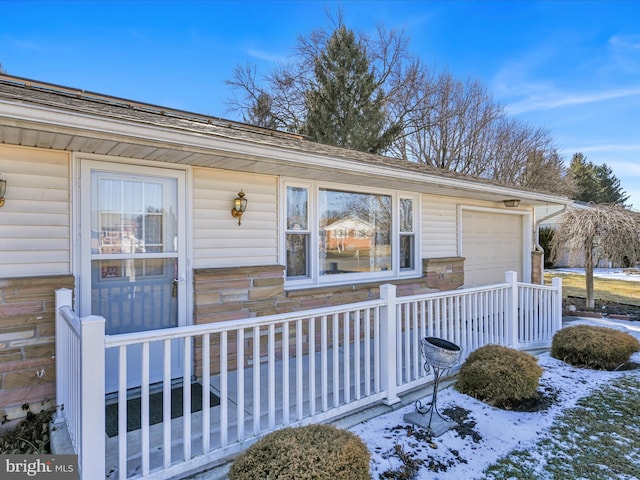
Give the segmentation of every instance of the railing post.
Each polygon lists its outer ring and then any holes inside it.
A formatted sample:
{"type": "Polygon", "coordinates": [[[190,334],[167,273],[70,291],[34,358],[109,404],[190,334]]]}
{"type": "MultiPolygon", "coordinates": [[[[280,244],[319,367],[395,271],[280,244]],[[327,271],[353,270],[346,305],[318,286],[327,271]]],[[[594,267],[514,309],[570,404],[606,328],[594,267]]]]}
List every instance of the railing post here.
{"type": "Polygon", "coordinates": [[[553,317],[553,334],[562,328],[562,298],[563,300],[562,291],[562,279],[558,277],[554,277],[552,280],[552,286],[554,289],[553,317]]]}
{"type": "Polygon", "coordinates": [[[81,430],[80,439],[81,443],[79,461],[82,479],[93,479],[104,478],[105,474],[105,318],[98,316],[90,316],[81,319],[81,360],[80,364],[81,386],[81,430]]]}
{"type": "Polygon", "coordinates": [[[380,328],[381,340],[380,370],[382,373],[382,387],[386,393],[386,397],[382,402],[390,406],[401,401],[397,394],[397,361],[396,352],[397,338],[396,315],[396,286],[389,284],[380,285],[380,297],[385,303],[381,308],[380,328]]]}
{"type": "Polygon", "coordinates": [[[64,318],[60,312],[60,308],[66,306],[72,308],[72,290],[65,288],[55,290],[55,343],[56,379],[56,410],[55,423],[60,423],[64,422],[63,409],[65,403],[69,400],[65,396],[65,382],[67,381],[64,366],[68,363],[66,343],[68,340],[65,329],[64,318]]]}
{"type": "Polygon", "coordinates": [[[508,313],[509,317],[507,323],[509,327],[507,334],[508,338],[507,337],[508,346],[514,348],[518,348],[519,340],[519,301],[517,276],[517,272],[511,271],[507,271],[505,274],[505,282],[510,285],[510,293],[508,309],[508,313]]]}

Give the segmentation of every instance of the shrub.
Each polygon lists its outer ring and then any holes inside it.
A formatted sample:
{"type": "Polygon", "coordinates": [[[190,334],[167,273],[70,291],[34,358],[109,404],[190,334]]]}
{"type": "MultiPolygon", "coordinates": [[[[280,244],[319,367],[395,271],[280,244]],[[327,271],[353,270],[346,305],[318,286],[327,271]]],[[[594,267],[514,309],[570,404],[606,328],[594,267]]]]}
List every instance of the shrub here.
{"type": "Polygon", "coordinates": [[[327,425],[311,425],[303,427],[287,428],[270,433],[256,443],[234,461],[230,469],[229,480],[268,480],[272,479],[287,480],[349,480],[370,479],[369,470],[370,454],[364,442],[353,433],[327,425]]]}
{"type": "Polygon", "coordinates": [[[539,245],[543,248],[544,254],[544,268],[550,268],[554,267],[554,260],[552,257],[552,244],[555,231],[552,227],[543,227],[539,229],[539,245]]]}
{"type": "Polygon", "coordinates": [[[630,334],[611,328],[582,325],[562,328],[554,336],[552,341],[551,356],[575,366],[606,370],[614,370],[628,361],[631,354],[640,350],[640,342],[630,334]]]}
{"type": "Polygon", "coordinates": [[[508,408],[510,404],[522,400],[530,399],[536,395],[539,381],[543,370],[538,366],[536,358],[529,354],[498,345],[487,345],[472,352],[461,367],[455,387],[458,391],[500,408],[508,408]]]}

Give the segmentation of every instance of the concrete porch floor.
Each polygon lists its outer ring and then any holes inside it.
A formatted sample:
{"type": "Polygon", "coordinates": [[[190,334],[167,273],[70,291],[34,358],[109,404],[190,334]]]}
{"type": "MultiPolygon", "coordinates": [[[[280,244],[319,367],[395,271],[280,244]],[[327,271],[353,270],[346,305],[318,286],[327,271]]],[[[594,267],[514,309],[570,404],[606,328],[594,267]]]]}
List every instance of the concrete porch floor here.
{"type": "MultiPolygon", "coordinates": [[[[311,378],[308,373],[310,366],[309,356],[305,355],[299,365],[295,357],[288,361],[289,377],[289,423],[304,421],[311,416],[310,387],[311,378]],[[296,401],[296,385],[298,369],[302,372],[302,416],[298,419],[298,407],[296,401]]],[[[264,362],[259,367],[260,390],[259,423],[258,435],[268,429],[271,421],[276,428],[284,426],[283,361],[277,359],[274,363],[275,394],[274,401],[273,419],[269,419],[269,405],[268,386],[269,366],[264,362]]],[[[245,448],[259,438],[254,435],[254,366],[244,368],[244,435],[236,449],[245,448]]],[[[227,374],[227,445],[238,443],[238,394],[237,371],[232,371],[227,374]]],[[[322,390],[320,373],[315,374],[315,414],[321,413],[324,395],[329,411],[334,406],[333,389],[334,367],[333,352],[329,351],[327,357],[327,370],[326,391],[322,390]]],[[[129,453],[127,461],[128,475],[132,476],[141,472],[141,429],[127,433],[127,449],[129,453]]],[[[162,466],[164,453],[163,440],[163,423],[149,427],[150,470],[162,466]]],[[[184,446],[182,440],[184,426],[183,417],[179,417],[171,421],[171,459],[177,462],[183,457],[184,446]]],[[[191,451],[193,457],[201,454],[203,450],[202,412],[191,413],[191,451]]],[[[106,439],[106,451],[107,478],[117,478],[118,450],[118,436],[106,439]]],[[[220,419],[222,405],[210,408],[210,444],[212,449],[223,448],[220,442],[220,419]]],[[[221,398],[221,384],[219,376],[212,376],[210,383],[211,391],[221,398]]],[[[352,368],[350,382],[350,395],[352,399],[356,396],[355,375],[352,368]]],[[[341,385],[336,399],[341,406],[344,402],[344,391],[341,385]]],[[[321,361],[321,356],[319,352],[315,356],[316,372],[321,361]]],[[[336,372],[343,381],[343,367],[341,363],[336,372]]],[[[360,380],[361,397],[365,391],[365,382],[360,380]]],[[[374,381],[370,379],[370,391],[374,393],[374,381]]],[[[354,357],[350,354],[350,361],[353,368],[354,357]]],[[[373,373],[373,358],[370,369],[373,373]]],[[[343,352],[339,351],[341,360],[343,352]]]]}
{"type": "MultiPolygon", "coordinates": [[[[227,444],[236,444],[218,460],[217,465],[204,465],[194,469],[190,472],[173,477],[177,479],[187,478],[200,479],[226,478],[227,464],[230,458],[257,440],[254,435],[253,398],[253,366],[244,370],[244,440],[238,443],[238,402],[237,371],[229,372],[227,376],[227,444]]],[[[309,357],[305,355],[299,367],[295,358],[289,359],[289,421],[294,424],[299,421],[305,421],[311,414],[310,394],[309,357]],[[298,419],[296,400],[297,368],[301,368],[303,385],[302,418],[298,419]]],[[[337,426],[347,427],[402,406],[429,395],[430,391],[420,387],[415,393],[402,395],[400,404],[386,406],[377,401],[375,405],[330,421],[337,426]]],[[[127,473],[129,477],[142,473],[142,437],[141,430],[127,432],[127,473]]],[[[315,375],[315,413],[321,414],[324,394],[330,411],[334,404],[333,391],[333,355],[330,351],[327,356],[327,389],[322,391],[320,372],[315,375]]],[[[164,429],[163,422],[149,427],[149,462],[151,471],[162,467],[164,455],[163,434],[164,429]]],[[[274,423],[276,428],[283,427],[283,361],[275,360],[275,386],[274,423]]],[[[268,365],[264,363],[260,365],[260,428],[262,432],[269,427],[269,397],[267,393],[268,365]]],[[[171,460],[177,463],[183,458],[184,445],[182,439],[184,425],[183,416],[171,420],[171,460]]],[[[106,479],[118,479],[118,435],[110,438],[105,433],[106,455],[106,479]]],[[[190,415],[192,457],[202,454],[202,411],[190,415]]],[[[220,416],[222,407],[218,405],[210,409],[210,448],[220,447],[220,416]]],[[[52,446],[56,453],[74,453],[66,429],[57,429],[52,436],[52,446]]],[[[213,376],[210,383],[211,391],[217,395],[221,395],[220,376],[213,376]]],[[[353,400],[356,396],[355,377],[352,367],[350,383],[350,396],[353,400]]],[[[337,395],[340,406],[344,401],[344,391],[342,385],[337,395]]],[[[341,380],[344,374],[342,362],[336,371],[341,380]]],[[[320,364],[321,358],[319,352],[315,357],[316,369],[320,364]]],[[[364,397],[365,385],[361,378],[360,393],[364,397]]],[[[374,393],[374,382],[371,378],[369,388],[374,393]]],[[[350,355],[351,367],[354,361],[353,355],[350,355]]],[[[375,371],[371,360],[371,372],[375,371]]]]}

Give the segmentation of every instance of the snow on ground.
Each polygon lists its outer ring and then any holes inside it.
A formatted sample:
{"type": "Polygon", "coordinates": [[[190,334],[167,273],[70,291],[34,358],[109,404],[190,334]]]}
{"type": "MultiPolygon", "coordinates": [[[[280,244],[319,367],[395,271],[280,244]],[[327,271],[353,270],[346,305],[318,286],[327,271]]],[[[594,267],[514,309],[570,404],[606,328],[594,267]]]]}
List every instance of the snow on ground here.
{"type": "MultiPolygon", "coordinates": [[[[483,470],[514,449],[525,449],[536,442],[564,409],[573,407],[579,399],[586,396],[594,389],[626,373],[599,371],[575,368],[551,357],[548,352],[539,356],[539,365],[545,369],[539,385],[544,391],[557,393],[557,399],[549,409],[543,412],[527,413],[500,410],[462,394],[450,387],[439,392],[437,404],[440,412],[451,407],[460,407],[471,412],[465,422],[476,422],[472,429],[482,437],[475,440],[472,435],[461,436],[457,431],[451,430],[429,442],[415,435],[415,428],[403,422],[403,414],[415,411],[413,404],[364,422],[350,429],[364,440],[371,452],[372,478],[377,480],[386,471],[397,469],[402,465],[396,452],[396,445],[401,446],[405,453],[414,452],[416,456],[437,467],[441,466],[441,471],[435,473],[424,465],[420,470],[416,479],[472,479],[481,477],[483,470]]],[[[640,322],[577,318],[567,319],[566,325],[587,324],[616,328],[626,331],[640,339],[640,322]]],[[[431,385],[425,389],[423,404],[430,401],[431,391],[431,385]]],[[[640,363],[640,352],[631,357],[632,361],[640,363]]]]}
{"type": "MultiPolygon", "coordinates": [[[[614,279],[640,282],[640,274],[633,274],[628,270],[624,270],[621,268],[596,268],[594,271],[594,277],[610,279],[614,279]]],[[[558,268],[556,269],[549,269],[545,270],[545,273],[550,274],[568,274],[568,273],[585,275],[584,268],[558,268]]]]}

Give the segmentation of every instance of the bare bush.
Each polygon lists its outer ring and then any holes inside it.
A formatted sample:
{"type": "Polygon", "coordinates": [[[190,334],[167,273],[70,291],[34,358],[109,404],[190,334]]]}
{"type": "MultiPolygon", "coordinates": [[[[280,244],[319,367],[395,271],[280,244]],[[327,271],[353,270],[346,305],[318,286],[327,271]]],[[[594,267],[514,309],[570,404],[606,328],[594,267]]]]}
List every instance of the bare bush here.
{"type": "Polygon", "coordinates": [[[591,205],[587,206],[571,208],[563,214],[552,241],[552,258],[558,258],[562,253],[567,252],[570,264],[585,267],[587,307],[594,308],[593,268],[601,260],[609,260],[613,265],[636,264],[640,259],[640,216],[633,212],[622,207],[613,205],[591,205]]]}

